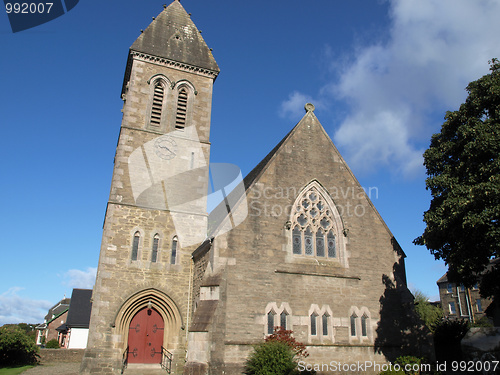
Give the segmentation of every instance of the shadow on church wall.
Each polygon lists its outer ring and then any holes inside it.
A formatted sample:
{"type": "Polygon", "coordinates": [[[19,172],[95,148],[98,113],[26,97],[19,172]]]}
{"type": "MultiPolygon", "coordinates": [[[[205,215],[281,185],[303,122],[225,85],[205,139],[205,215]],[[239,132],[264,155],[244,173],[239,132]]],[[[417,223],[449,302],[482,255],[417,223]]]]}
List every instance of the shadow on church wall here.
{"type": "MultiPolygon", "coordinates": [[[[404,263],[404,259],[402,256],[397,264],[396,262],[393,267],[393,279],[388,275],[384,274],[381,281],[385,287],[384,293],[380,298],[380,321],[376,330],[377,334],[374,347],[375,352],[383,355],[392,362],[398,357],[404,355],[410,355],[420,357],[424,357],[430,360],[434,360],[434,349],[432,343],[432,337],[430,332],[420,320],[414,309],[413,296],[406,286],[406,279],[404,263]]],[[[399,246],[395,240],[393,240],[394,251],[400,252],[399,246]]]]}

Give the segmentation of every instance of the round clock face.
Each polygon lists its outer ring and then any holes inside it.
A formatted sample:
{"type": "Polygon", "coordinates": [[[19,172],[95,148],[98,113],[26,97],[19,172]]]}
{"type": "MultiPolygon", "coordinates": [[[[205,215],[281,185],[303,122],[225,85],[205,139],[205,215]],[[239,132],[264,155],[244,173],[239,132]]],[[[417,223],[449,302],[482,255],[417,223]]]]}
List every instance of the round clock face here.
{"type": "Polygon", "coordinates": [[[177,146],[175,142],[171,137],[167,136],[162,136],[155,141],[155,149],[157,156],[163,159],[168,160],[172,159],[176,156],[177,152],[177,146]]]}

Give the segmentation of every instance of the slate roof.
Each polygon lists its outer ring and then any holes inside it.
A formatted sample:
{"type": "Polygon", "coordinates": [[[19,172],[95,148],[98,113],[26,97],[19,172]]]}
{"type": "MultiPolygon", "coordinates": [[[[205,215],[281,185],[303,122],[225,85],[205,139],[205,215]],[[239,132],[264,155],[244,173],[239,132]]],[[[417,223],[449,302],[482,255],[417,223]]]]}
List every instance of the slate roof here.
{"type": "Polygon", "coordinates": [[[63,298],[63,299],[50,308],[46,316],[45,317],[45,321],[48,322],[52,321],[55,317],[59,316],[66,311],[69,307],[71,299],[69,298],[63,298]]]}
{"type": "Polygon", "coordinates": [[[210,70],[216,72],[220,71],[218,66],[209,48],[202,37],[200,32],[195,25],[178,0],[175,0],[159,14],[133,44],[130,49],[132,51],[142,52],[151,55],[176,61],[182,63],[210,70]]]}
{"type": "Polygon", "coordinates": [[[89,326],[90,317],[92,305],[91,299],[92,295],[92,289],[73,289],[68,315],[66,322],[66,326],[70,328],[88,328],[89,326]]]}

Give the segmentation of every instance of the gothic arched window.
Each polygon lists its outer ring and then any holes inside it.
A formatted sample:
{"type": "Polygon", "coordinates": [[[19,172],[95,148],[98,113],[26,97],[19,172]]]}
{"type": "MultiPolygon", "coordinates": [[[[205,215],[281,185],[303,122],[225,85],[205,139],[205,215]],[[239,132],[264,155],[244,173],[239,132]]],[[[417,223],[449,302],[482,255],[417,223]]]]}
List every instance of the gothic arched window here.
{"type": "Polygon", "coordinates": [[[342,225],[339,215],[331,199],[327,199],[327,194],[317,182],[312,182],[310,187],[305,189],[298,197],[293,207],[291,219],[292,251],[293,255],[302,255],[321,258],[336,259],[339,253],[337,250],[338,244],[337,237],[342,225]]]}
{"type": "Polygon", "coordinates": [[[153,240],[152,251],[151,262],[157,262],[158,254],[158,250],[160,237],[158,233],[154,236],[153,240]]]}
{"type": "Polygon", "coordinates": [[[136,231],[133,237],[132,247],[131,260],[135,261],[138,257],[138,253],[140,238],[140,232],[138,231],[136,231]]]}
{"type": "Polygon", "coordinates": [[[176,236],[175,236],[172,241],[171,256],[171,264],[175,264],[176,262],[177,254],[178,240],[176,236]]]}

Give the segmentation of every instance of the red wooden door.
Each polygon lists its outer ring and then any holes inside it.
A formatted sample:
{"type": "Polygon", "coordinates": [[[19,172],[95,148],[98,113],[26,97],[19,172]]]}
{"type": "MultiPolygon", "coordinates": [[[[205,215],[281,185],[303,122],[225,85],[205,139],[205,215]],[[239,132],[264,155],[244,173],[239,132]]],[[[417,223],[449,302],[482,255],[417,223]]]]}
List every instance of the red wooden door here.
{"type": "Polygon", "coordinates": [[[130,324],[128,340],[128,363],[161,363],[164,331],[164,325],[162,317],[156,310],[145,308],[136,313],[130,324]]]}

